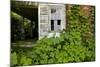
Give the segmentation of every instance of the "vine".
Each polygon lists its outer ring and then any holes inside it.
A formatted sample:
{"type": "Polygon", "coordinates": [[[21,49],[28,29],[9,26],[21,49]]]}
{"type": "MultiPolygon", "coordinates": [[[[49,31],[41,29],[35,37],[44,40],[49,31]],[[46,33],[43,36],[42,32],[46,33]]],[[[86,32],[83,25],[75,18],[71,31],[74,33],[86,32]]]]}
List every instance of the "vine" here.
{"type": "Polygon", "coordinates": [[[12,53],[12,57],[15,57],[11,59],[14,61],[14,62],[13,61],[13,65],[28,65],[43,64],[49,64],[60,63],[77,62],[94,61],[95,59],[95,44],[94,25],[95,20],[94,19],[94,7],[90,7],[92,8],[91,12],[89,16],[87,16],[83,13],[81,11],[80,5],[71,5],[70,10],[67,11],[68,17],[68,22],[69,20],[67,27],[68,25],[67,30],[62,31],[61,35],[60,37],[56,37],[55,39],[55,37],[47,38],[46,37],[38,41],[37,40],[36,46],[33,47],[31,51],[25,51],[21,49],[21,50],[15,53],[15,51],[13,50],[14,53],[12,53]],[[19,61],[18,63],[20,64],[17,64],[17,61],[15,61],[13,60],[16,59],[19,61]],[[17,59],[17,58],[19,58],[19,60],[17,59]],[[92,16],[91,14],[92,12],[92,16]],[[92,23],[92,27],[91,25],[92,23]]]}

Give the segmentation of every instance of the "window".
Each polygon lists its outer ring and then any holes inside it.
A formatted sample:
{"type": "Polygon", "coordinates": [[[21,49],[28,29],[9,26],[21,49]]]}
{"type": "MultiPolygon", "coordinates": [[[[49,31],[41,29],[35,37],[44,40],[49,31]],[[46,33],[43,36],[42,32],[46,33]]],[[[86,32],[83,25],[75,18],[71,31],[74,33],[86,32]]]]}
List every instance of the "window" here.
{"type": "Polygon", "coordinates": [[[56,9],[51,9],[51,13],[55,13],[56,11],[56,9]]]}
{"type": "Polygon", "coordinates": [[[61,24],[61,20],[57,20],[57,25],[60,25],[61,24]]]}
{"type": "Polygon", "coordinates": [[[54,20],[51,20],[51,30],[54,30],[54,20]]]}

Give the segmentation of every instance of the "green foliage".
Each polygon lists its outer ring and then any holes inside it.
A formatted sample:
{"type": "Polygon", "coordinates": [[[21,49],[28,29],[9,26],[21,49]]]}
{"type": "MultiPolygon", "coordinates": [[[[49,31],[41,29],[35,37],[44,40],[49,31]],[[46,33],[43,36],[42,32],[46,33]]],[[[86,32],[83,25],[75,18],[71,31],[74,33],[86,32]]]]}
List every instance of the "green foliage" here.
{"type": "MultiPolygon", "coordinates": [[[[11,31],[12,29],[11,34],[12,38],[11,36],[12,41],[16,41],[25,39],[29,39],[31,37],[30,33],[31,35],[32,31],[30,31],[36,27],[32,28],[34,25],[35,25],[34,23],[32,27],[32,25],[30,20],[22,16],[15,12],[11,11],[11,31]]],[[[32,21],[32,23],[33,23],[33,22],[32,21]]]]}
{"type": "Polygon", "coordinates": [[[21,55],[20,63],[18,64],[23,65],[30,65],[32,61],[32,59],[28,58],[27,57],[23,55],[22,57],[21,55]]]}
{"type": "Polygon", "coordinates": [[[18,20],[21,16],[16,13],[12,11],[11,12],[11,17],[17,19],[18,20]]]}
{"type": "MultiPolygon", "coordinates": [[[[90,20],[89,17],[85,16],[84,14],[80,12],[80,6],[78,5],[74,5],[71,7],[71,11],[69,11],[67,12],[68,16],[68,29],[61,32],[61,33],[60,37],[56,37],[46,38],[46,37],[42,39],[37,41],[36,46],[33,47],[31,51],[27,51],[29,52],[23,50],[19,51],[18,52],[18,56],[21,57],[17,60],[19,60],[18,65],[28,65],[32,64],[30,65],[41,64],[47,64],[62,63],[77,62],[94,61],[95,59],[95,37],[93,33],[94,33],[91,29],[89,21],[90,20]]],[[[92,23],[93,25],[95,24],[93,23],[92,23]]],[[[94,29],[94,27],[91,28],[94,29]]],[[[93,17],[92,15],[91,17],[93,17]]]]}
{"type": "Polygon", "coordinates": [[[12,53],[11,54],[11,65],[16,65],[18,61],[17,60],[17,56],[16,52],[12,53]]]}

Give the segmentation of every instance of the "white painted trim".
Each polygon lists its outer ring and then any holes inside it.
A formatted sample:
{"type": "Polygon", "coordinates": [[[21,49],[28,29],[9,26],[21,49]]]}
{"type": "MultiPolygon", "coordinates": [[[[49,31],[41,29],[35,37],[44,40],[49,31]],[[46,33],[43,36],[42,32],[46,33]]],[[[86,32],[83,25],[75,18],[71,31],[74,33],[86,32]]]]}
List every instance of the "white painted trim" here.
{"type": "Polygon", "coordinates": [[[48,18],[49,24],[49,31],[51,31],[51,8],[49,7],[48,6],[49,10],[49,20],[48,18]]]}

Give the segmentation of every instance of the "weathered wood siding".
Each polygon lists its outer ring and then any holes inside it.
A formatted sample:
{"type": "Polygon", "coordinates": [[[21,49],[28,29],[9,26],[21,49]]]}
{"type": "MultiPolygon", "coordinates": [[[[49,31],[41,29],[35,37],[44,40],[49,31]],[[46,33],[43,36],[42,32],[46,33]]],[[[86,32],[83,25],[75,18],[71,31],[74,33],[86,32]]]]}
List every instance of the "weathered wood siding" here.
{"type": "Polygon", "coordinates": [[[57,33],[61,31],[63,29],[65,29],[66,18],[65,15],[65,5],[61,4],[48,4],[40,3],[39,6],[39,39],[43,38],[43,37],[48,35],[50,33],[51,29],[51,20],[52,20],[56,21],[54,23],[54,31],[52,32],[56,32],[57,31],[57,33]],[[52,13],[51,15],[51,11],[52,7],[54,9],[56,9],[56,13],[52,13]],[[57,25],[57,20],[61,20],[61,24],[59,25],[57,25]],[[59,28],[61,30],[58,31],[59,28]]]}
{"type": "Polygon", "coordinates": [[[40,11],[39,19],[40,17],[39,22],[40,20],[39,25],[39,39],[40,39],[48,34],[48,25],[49,21],[48,23],[49,19],[49,10],[47,4],[39,4],[39,10],[40,8],[39,12],[40,11]]]}
{"type": "Polygon", "coordinates": [[[52,9],[56,9],[56,12],[55,13],[51,13],[51,20],[54,20],[54,30],[59,32],[60,30],[65,29],[65,21],[66,21],[65,17],[66,19],[65,14],[65,5],[60,4],[58,5],[51,5],[50,8],[52,9]],[[57,20],[61,20],[61,24],[59,25],[57,24],[57,20]]]}

